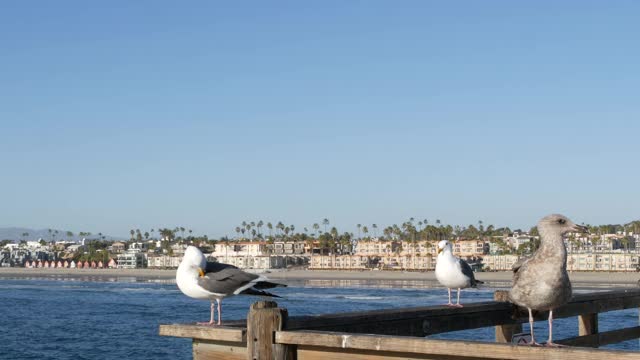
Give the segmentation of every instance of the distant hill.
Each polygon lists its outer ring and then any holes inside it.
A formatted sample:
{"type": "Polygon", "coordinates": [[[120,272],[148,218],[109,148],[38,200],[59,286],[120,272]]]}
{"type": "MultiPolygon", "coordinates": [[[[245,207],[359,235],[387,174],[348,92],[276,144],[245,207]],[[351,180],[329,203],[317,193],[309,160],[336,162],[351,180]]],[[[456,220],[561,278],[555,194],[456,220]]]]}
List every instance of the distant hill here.
{"type": "MultiPolygon", "coordinates": [[[[41,238],[48,242],[55,239],[57,241],[64,240],[79,241],[83,238],[76,233],[71,237],[67,236],[67,230],[52,229],[50,234],[48,229],[44,229],[36,230],[27,228],[11,227],[7,227],[5,228],[0,228],[0,240],[13,240],[17,242],[21,240],[34,241],[41,238]],[[28,233],[28,236],[24,237],[22,233],[28,233]],[[53,233],[57,230],[57,234],[53,233]]],[[[110,241],[123,240],[123,237],[115,237],[103,234],[105,236],[105,240],[110,241]]],[[[98,234],[92,234],[89,236],[84,236],[88,239],[97,239],[101,238],[98,234]]]]}

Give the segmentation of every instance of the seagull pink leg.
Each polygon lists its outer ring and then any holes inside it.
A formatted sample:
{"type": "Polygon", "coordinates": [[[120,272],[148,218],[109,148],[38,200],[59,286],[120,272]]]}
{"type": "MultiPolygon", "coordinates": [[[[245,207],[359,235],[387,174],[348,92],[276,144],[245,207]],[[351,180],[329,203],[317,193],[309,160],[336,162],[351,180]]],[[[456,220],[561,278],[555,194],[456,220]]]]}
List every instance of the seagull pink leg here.
{"type": "Polygon", "coordinates": [[[213,301],[212,300],[210,307],[211,312],[210,317],[210,321],[208,322],[199,322],[196,324],[201,325],[207,325],[211,326],[215,325],[214,318],[214,311],[215,309],[213,301]]]}
{"type": "Polygon", "coordinates": [[[549,322],[549,336],[548,340],[545,344],[545,346],[552,347],[563,347],[563,345],[555,343],[552,341],[553,323],[553,310],[550,310],[549,313],[548,324],[549,322]]]}
{"type": "MultiPolygon", "coordinates": [[[[217,325],[221,325],[221,318],[222,316],[221,311],[222,307],[221,305],[221,301],[220,299],[216,299],[217,303],[218,313],[218,320],[217,325]]],[[[213,304],[212,305],[213,307],[213,304]]]]}
{"type": "Polygon", "coordinates": [[[531,342],[526,344],[526,345],[533,346],[540,346],[542,345],[536,342],[535,343],[534,330],[534,321],[531,309],[528,309],[529,313],[530,332],[531,336],[531,342]]]}
{"type": "Polygon", "coordinates": [[[458,288],[457,293],[457,304],[453,305],[455,307],[461,308],[464,306],[460,304],[460,294],[461,290],[462,289],[458,288]]]}
{"type": "Polygon", "coordinates": [[[451,288],[448,288],[448,298],[449,300],[447,304],[445,305],[450,306],[454,306],[451,300],[451,288]]]}

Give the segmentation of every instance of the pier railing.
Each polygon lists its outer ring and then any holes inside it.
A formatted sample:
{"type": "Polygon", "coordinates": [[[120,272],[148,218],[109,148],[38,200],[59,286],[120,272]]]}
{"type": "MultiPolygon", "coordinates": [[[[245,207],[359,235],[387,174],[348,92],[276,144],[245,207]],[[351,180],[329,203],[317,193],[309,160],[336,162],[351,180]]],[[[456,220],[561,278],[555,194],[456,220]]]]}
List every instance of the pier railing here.
{"type": "MultiPolygon", "coordinates": [[[[341,359],[445,359],[449,360],[494,359],[563,359],[567,357],[582,360],[604,359],[608,356],[615,356],[617,360],[640,359],[640,352],[593,349],[597,347],[633,339],[640,338],[640,325],[603,332],[598,332],[598,313],[640,307],[640,289],[607,291],[575,295],[568,304],[554,311],[554,318],[578,317],[578,337],[556,341],[571,348],[546,348],[512,345],[512,335],[522,331],[521,323],[528,322],[528,312],[506,302],[506,292],[498,291],[494,294],[495,301],[466,304],[463,309],[435,306],[295,317],[288,317],[287,310],[280,308],[273,301],[259,301],[252,305],[246,321],[234,321],[222,327],[212,327],[192,325],[160,325],[160,335],[193,338],[193,359],[341,359]],[[494,325],[496,342],[424,339],[429,335],[452,331],[480,328],[494,325]]],[[[542,312],[535,315],[537,320],[546,320],[548,313],[542,312]]]]}

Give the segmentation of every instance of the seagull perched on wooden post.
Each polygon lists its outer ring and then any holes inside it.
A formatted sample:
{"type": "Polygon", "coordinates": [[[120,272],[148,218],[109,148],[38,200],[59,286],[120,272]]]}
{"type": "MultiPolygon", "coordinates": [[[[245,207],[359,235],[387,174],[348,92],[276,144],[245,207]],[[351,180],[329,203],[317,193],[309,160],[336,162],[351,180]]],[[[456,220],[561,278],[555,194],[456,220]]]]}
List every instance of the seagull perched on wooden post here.
{"type": "Polygon", "coordinates": [[[566,269],[567,255],[563,237],[567,232],[587,232],[587,228],[576,224],[563,215],[553,214],[543,218],[538,222],[537,227],[541,241],[539,249],[529,258],[516,262],[513,266],[513,285],[509,293],[509,300],[517,305],[528,308],[531,338],[529,345],[540,345],[534,339],[534,322],[532,310],[543,311],[549,311],[548,323],[549,327],[549,335],[546,346],[561,346],[552,342],[553,318],[553,310],[565,304],[571,299],[572,293],[571,283],[566,269]]]}
{"type": "Polygon", "coordinates": [[[277,287],[286,287],[286,285],[269,282],[265,277],[245,272],[231,265],[214,262],[208,262],[200,250],[192,245],[186,249],[183,259],[178,268],[176,275],[177,285],[184,294],[192,298],[211,301],[211,316],[209,322],[199,323],[199,325],[221,325],[221,301],[224,297],[242,294],[275,297],[279,296],[261,290],[277,287]],[[214,321],[214,299],[217,304],[218,319],[217,324],[214,321]]]}
{"type": "Polygon", "coordinates": [[[454,307],[464,307],[460,303],[460,294],[462,288],[475,287],[483,282],[475,279],[474,274],[471,268],[465,261],[454,256],[452,252],[452,245],[448,240],[443,240],[438,243],[438,253],[435,271],[436,278],[440,283],[448,288],[448,292],[449,300],[447,305],[454,307]],[[457,303],[453,304],[451,300],[451,288],[457,288],[457,303]]]}

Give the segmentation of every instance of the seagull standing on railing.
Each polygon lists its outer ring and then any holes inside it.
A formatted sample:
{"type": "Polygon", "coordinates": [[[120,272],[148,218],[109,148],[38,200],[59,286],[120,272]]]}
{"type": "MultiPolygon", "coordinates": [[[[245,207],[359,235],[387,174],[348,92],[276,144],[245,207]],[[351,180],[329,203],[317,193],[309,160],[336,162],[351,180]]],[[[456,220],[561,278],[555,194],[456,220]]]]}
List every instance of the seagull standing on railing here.
{"type": "Polygon", "coordinates": [[[286,287],[286,285],[269,282],[265,277],[245,272],[234,266],[215,262],[207,262],[205,257],[199,249],[190,245],[186,250],[183,259],[178,268],[176,275],[177,285],[184,294],[192,298],[211,301],[211,316],[209,322],[199,323],[199,325],[221,325],[221,301],[224,297],[242,294],[275,297],[279,296],[261,290],[277,287],[286,287]],[[214,321],[214,299],[217,304],[218,319],[217,324],[214,321]]]}
{"type": "Polygon", "coordinates": [[[553,214],[545,217],[539,221],[537,227],[541,240],[540,248],[531,257],[515,263],[512,269],[514,273],[512,288],[509,292],[509,298],[512,303],[528,308],[531,338],[529,345],[540,345],[534,339],[534,322],[532,310],[543,311],[549,311],[548,323],[549,327],[549,336],[546,346],[561,346],[552,342],[553,318],[553,310],[565,304],[571,299],[572,293],[571,283],[566,269],[567,255],[563,235],[569,232],[586,232],[588,228],[574,223],[563,215],[553,214]]]}
{"type": "Polygon", "coordinates": [[[448,240],[443,240],[438,243],[438,254],[435,272],[436,278],[440,283],[448,288],[448,306],[457,307],[464,307],[460,303],[460,294],[462,288],[475,287],[483,282],[475,279],[473,271],[469,265],[465,261],[454,256],[452,252],[452,245],[448,240]],[[453,304],[451,300],[451,288],[457,288],[457,303],[453,304]]]}

